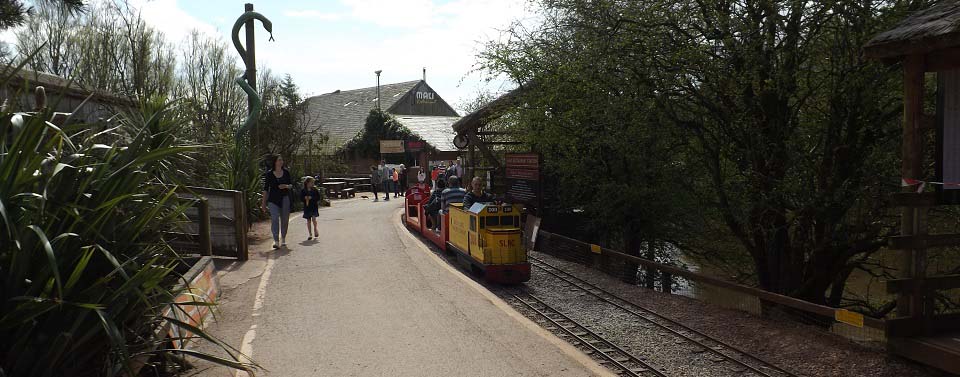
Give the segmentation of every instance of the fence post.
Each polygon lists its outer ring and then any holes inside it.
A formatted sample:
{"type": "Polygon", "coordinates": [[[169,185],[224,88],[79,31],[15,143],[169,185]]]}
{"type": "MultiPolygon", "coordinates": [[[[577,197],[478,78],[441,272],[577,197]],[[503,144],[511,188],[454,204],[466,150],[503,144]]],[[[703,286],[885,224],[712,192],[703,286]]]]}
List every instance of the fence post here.
{"type": "Polygon", "coordinates": [[[667,272],[661,271],[661,291],[665,293],[672,293],[672,275],[667,272]]]}
{"type": "Polygon", "coordinates": [[[233,200],[235,241],[237,248],[237,260],[244,261],[248,260],[248,247],[246,238],[246,234],[248,227],[248,223],[246,203],[246,191],[239,191],[234,194],[233,200]]]}
{"type": "Polygon", "coordinates": [[[200,249],[202,255],[212,256],[211,232],[210,205],[206,198],[201,197],[198,202],[199,214],[199,227],[200,249]]]}

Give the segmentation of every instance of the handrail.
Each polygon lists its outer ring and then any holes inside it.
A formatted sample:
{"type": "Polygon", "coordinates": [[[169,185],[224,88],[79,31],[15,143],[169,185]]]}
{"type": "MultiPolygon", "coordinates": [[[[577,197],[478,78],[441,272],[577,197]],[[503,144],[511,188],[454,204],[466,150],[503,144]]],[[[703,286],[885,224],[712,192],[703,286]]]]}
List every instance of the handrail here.
{"type": "MultiPolygon", "coordinates": [[[[630,255],[614,250],[600,247],[601,255],[628,261],[646,267],[658,270],[664,273],[682,277],[689,280],[703,283],[727,289],[755,297],[761,300],[826,317],[833,317],[838,309],[831,307],[812,303],[799,299],[762,290],[757,288],[739,284],[653,261],[630,255]]],[[[591,244],[564,236],[540,230],[539,235],[547,237],[555,237],[569,242],[583,244],[585,249],[589,252],[591,244]]],[[[864,316],[864,325],[871,328],[886,329],[886,321],[883,319],[864,316]]]]}

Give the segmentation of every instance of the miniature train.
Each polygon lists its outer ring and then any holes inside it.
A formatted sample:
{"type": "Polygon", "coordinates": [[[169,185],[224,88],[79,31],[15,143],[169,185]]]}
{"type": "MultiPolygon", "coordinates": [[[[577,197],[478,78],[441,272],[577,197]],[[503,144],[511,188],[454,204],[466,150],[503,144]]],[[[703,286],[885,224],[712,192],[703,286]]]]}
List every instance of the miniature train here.
{"type": "Polygon", "coordinates": [[[449,214],[439,214],[440,232],[434,231],[424,208],[430,198],[429,188],[422,184],[407,190],[403,220],[408,228],[421,234],[445,252],[455,253],[461,264],[473,271],[482,274],[487,281],[503,284],[516,284],[530,280],[530,268],[522,238],[520,218],[521,206],[512,204],[476,203],[469,209],[463,208],[461,204],[452,204],[449,209],[449,214]]]}

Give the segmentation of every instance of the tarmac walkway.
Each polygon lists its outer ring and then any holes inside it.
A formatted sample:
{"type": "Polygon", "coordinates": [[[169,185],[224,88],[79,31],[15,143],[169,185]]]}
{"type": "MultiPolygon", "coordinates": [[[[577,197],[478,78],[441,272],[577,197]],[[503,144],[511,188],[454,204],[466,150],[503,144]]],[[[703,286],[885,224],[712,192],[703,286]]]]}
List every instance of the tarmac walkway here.
{"type": "MultiPolygon", "coordinates": [[[[573,347],[536,325],[434,254],[399,223],[401,200],[374,202],[359,198],[334,202],[333,207],[320,210],[321,238],[306,242],[305,222],[298,213],[292,214],[288,250],[272,251],[269,240],[251,245],[251,262],[224,266],[230,271],[220,277],[225,292],[218,321],[211,329],[215,335],[243,350],[266,370],[256,375],[292,377],[303,376],[588,376],[612,374],[573,347]]],[[[212,367],[199,375],[206,376],[235,376],[234,372],[212,367]]]]}

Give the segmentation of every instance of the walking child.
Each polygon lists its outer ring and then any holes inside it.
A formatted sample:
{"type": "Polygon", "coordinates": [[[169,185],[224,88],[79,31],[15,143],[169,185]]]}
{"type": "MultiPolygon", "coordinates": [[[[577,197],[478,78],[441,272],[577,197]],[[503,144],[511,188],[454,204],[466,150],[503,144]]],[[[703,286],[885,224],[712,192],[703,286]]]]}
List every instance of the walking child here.
{"type": "Polygon", "coordinates": [[[307,220],[308,235],[309,233],[308,240],[319,238],[318,226],[317,219],[319,215],[319,203],[321,199],[320,193],[315,186],[315,179],[312,177],[308,177],[304,184],[304,188],[301,192],[301,196],[304,202],[304,206],[303,217],[307,220]]]}

